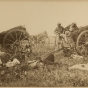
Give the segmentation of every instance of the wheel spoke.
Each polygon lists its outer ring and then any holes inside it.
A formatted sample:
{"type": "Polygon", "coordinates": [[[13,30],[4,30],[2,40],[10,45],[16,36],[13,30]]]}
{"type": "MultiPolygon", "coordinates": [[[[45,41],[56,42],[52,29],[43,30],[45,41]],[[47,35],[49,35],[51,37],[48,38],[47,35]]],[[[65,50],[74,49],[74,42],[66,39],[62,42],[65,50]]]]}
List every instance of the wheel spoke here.
{"type": "Polygon", "coordinates": [[[19,41],[22,35],[22,31],[19,37],[19,41]]]}
{"type": "Polygon", "coordinates": [[[13,42],[14,42],[14,41],[7,39],[6,40],[13,42]]]}
{"type": "Polygon", "coordinates": [[[26,36],[22,39],[20,40],[22,41],[26,38],[28,37],[26,36]]]}
{"type": "Polygon", "coordinates": [[[15,30],[16,37],[16,41],[17,39],[17,32],[15,30]]]}
{"type": "Polygon", "coordinates": [[[85,35],[85,42],[88,38],[88,34],[86,32],[85,35]]]}
{"type": "Polygon", "coordinates": [[[80,45],[77,47],[81,48],[86,45],[84,44],[80,45]]]}
{"type": "Polygon", "coordinates": [[[13,36],[10,34],[10,35],[13,39],[14,40],[15,40],[13,36]]]}
{"type": "Polygon", "coordinates": [[[87,54],[87,47],[85,47],[85,57],[87,54]]]}
{"type": "Polygon", "coordinates": [[[8,46],[12,47],[11,44],[6,44],[6,46],[8,46]]]}
{"type": "Polygon", "coordinates": [[[6,44],[6,46],[12,45],[10,44],[6,44]]]}
{"type": "Polygon", "coordinates": [[[79,44],[85,44],[85,42],[83,41],[79,41],[79,44]]]}
{"type": "Polygon", "coordinates": [[[83,48],[80,48],[80,52],[83,54],[85,54],[85,47],[81,47],[83,48]]]}

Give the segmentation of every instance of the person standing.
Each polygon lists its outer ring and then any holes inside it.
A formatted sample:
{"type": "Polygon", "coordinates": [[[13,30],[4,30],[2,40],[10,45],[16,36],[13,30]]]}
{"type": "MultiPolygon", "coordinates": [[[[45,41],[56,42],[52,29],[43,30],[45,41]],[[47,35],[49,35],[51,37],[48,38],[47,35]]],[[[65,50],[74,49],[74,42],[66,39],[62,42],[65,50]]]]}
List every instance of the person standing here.
{"type": "Polygon", "coordinates": [[[58,22],[57,25],[56,30],[55,28],[54,32],[56,35],[56,40],[57,48],[58,50],[61,46],[60,47],[62,40],[62,36],[60,35],[64,33],[64,28],[60,25],[62,24],[58,22]]]}

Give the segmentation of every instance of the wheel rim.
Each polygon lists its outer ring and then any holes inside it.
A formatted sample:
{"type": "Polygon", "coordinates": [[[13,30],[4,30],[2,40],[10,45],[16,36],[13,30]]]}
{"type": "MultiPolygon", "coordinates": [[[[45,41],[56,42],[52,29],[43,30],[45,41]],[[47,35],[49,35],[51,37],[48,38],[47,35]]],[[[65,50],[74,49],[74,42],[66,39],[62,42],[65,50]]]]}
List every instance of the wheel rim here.
{"type": "Polygon", "coordinates": [[[88,54],[88,30],[85,30],[87,31],[83,31],[78,37],[77,42],[77,50],[79,54],[87,56],[88,54]]]}

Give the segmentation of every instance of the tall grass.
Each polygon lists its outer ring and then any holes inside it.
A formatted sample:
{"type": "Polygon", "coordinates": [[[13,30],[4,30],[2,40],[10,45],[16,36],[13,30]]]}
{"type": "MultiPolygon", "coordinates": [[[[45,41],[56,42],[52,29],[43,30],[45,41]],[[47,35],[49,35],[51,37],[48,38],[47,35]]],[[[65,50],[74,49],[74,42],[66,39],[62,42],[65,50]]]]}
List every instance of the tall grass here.
{"type": "MultiPolygon", "coordinates": [[[[69,67],[78,63],[84,63],[86,62],[82,59],[73,59],[65,57],[64,57],[62,52],[58,52],[54,54],[55,56],[55,62],[57,62],[60,64],[58,65],[49,65],[44,68],[41,67],[38,69],[29,70],[27,75],[27,79],[26,80],[24,79],[20,79],[7,82],[2,82],[1,81],[0,86],[7,87],[87,87],[88,85],[88,73],[87,71],[77,70],[70,70],[68,69],[69,67]]],[[[43,56],[41,55],[48,53],[48,51],[52,51],[55,49],[50,49],[46,47],[46,48],[44,47],[43,49],[38,52],[36,51],[38,51],[37,48],[35,48],[34,53],[37,53],[37,55],[43,56]]]]}

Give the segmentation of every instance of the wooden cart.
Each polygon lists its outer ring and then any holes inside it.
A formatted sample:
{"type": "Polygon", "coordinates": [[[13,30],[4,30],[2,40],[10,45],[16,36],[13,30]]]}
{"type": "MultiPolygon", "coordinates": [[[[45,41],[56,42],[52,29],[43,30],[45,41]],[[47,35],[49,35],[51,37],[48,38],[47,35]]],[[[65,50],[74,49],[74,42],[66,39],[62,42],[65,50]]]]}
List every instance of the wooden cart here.
{"type": "Polygon", "coordinates": [[[7,52],[12,53],[16,53],[17,51],[24,52],[26,48],[30,48],[30,52],[31,50],[30,41],[28,32],[25,30],[27,29],[22,26],[18,26],[13,28],[12,28],[6,31],[0,33],[0,43],[5,50],[7,52]]]}

